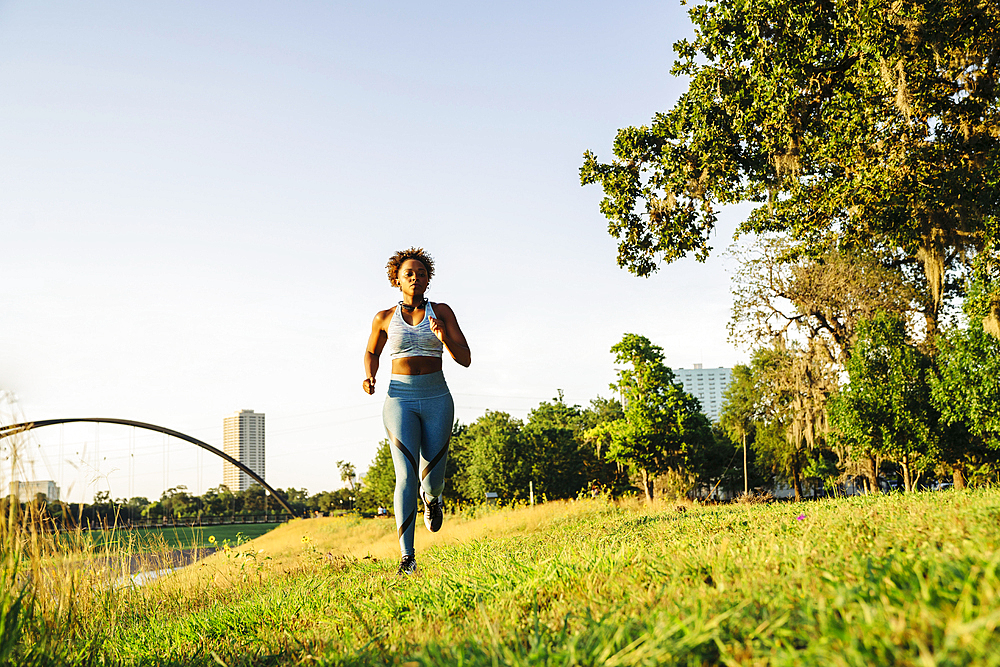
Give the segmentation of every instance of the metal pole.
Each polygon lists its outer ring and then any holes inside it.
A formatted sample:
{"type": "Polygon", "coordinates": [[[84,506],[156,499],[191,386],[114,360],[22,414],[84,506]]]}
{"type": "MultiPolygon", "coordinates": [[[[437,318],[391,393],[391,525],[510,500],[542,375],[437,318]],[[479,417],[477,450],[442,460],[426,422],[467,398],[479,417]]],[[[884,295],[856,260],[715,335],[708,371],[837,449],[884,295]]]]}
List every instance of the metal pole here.
{"type": "Polygon", "coordinates": [[[535,501],[533,487],[533,481],[529,481],[530,504],[531,506],[535,506],[535,501]]]}

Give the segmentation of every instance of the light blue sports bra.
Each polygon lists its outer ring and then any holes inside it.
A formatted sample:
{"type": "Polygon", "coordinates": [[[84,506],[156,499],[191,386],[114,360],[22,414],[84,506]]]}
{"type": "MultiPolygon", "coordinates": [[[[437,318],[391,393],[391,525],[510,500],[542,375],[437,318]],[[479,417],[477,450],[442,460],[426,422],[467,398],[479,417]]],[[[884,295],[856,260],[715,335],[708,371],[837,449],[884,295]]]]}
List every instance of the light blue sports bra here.
{"type": "Polygon", "coordinates": [[[443,344],[430,329],[430,318],[436,316],[429,300],[427,301],[424,318],[416,326],[408,324],[403,318],[401,311],[402,305],[397,305],[387,329],[387,339],[386,349],[393,359],[421,356],[439,358],[443,356],[443,344]]]}

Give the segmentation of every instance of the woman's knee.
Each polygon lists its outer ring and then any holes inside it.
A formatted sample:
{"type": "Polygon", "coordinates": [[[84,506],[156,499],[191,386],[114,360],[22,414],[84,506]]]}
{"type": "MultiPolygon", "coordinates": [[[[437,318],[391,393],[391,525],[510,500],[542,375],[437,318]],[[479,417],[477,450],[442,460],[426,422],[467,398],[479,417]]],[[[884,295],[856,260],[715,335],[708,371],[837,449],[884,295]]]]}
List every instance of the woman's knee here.
{"type": "Polygon", "coordinates": [[[439,480],[432,480],[430,476],[426,476],[421,483],[421,487],[425,495],[432,497],[437,497],[443,494],[445,483],[443,477],[439,480]]]}

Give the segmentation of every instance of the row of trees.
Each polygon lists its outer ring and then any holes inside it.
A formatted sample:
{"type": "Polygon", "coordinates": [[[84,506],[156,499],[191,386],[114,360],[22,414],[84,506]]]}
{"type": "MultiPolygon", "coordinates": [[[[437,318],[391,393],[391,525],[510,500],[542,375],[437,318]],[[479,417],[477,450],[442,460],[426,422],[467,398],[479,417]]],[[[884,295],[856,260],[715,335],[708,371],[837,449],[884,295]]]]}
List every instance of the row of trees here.
{"type": "MultiPolygon", "coordinates": [[[[183,485],[164,490],[159,499],[152,501],[144,497],[123,498],[113,499],[108,491],[97,492],[93,503],[74,503],[48,502],[44,494],[38,494],[34,500],[23,504],[59,527],[119,525],[152,523],[196,521],[204,517],[240,517],[285,513],[284,509],[257,484],[243,491],[232,492],[224,485],[217,486],[200,495],[193,494],[183,485]]],[[[309,495],[305,489],[275,489],[299,516],[317,512],[325,513],[353,509],[356,497],[351,486],[340,489],[309,495]]],[[[0,509],[7,507],[10,500],[9,496],[0,500],[0,509]]]]}
{"type": "MultiPolygon", "coordinates": [[[[507,502],[527,499],[532,491],[539,500],[573,498],[592,493],[621,494],[641,490],[652,499],[657,482],[675,493],[684,493],[698,484],[705,486],[720,480],[732,448],[720,430],[713,430],[695,398],[686,393],[663,362],[662,350],[640,335],[627,334],[612,350],[620,364],[628,364],[612,387],[621,399],[595,398],[587,409],[565,403],[561,390],[554,400],[541,402],[523,421],[501,411],[489,411],[469,425],[456,422],[450,442],[445,491],[450,503],[482,503],[488,491],[507,502]]],[[[47,503],[42,493],[29,505],[60,527],[196,521],[205,517],[234,517],[282,512],[281,506],[258,485],[237,493],[221,485],[197,496],[182,485],[165,490],[156,501],[142,497],[112,499],[108,492],[98,492],[92,504],[47,503]]],[[[379,507],[392,508],[395,485],[395,473],[388,439],[382,441],[363,479],[359,479],[354,464],[337,460],[343,489],[309,495],[305,489],[275,489],[298,515],[353,510],[374,515],[379,507]]],[[[726,489],[738,483],[738,476],[731,470],[726,489]]]]}
{"type": "MultiPolygon", "coordinates": [[[[523,422],[503,412],[489,411],[469,425],[456,424],[450,444],[445,493],[451,502],[482,502],[488,491],[505,500],[526,500],[532,488],[539,499],[565,499],[598,492],[614,495],[639,491],[651,500],[658,490],[681,495],[699,486],[709,488],[721,484],[729,491],[742,482],[739,469],[731,467],[733,447],[721,430],[713,428],[695,398],[686,392],[663,361],[662,349],[641,335],[627,334],[611,350],[619,364],[626,364],[612,388],[619,398],[596,398],[587,409],[565,403],[561,391],[553,401],[540,403],[523,422]]],[[[383,440],[365,477],[360,496],[391,507],[395,479],[389,440],[383,440]]]]}
{"type": "MultiPolygon", "coordinates": [[[[555,400],[540,403],[523,421],[501,411],[489,411],[469,425],[456,422],[450,442],[444,493],[450,502],[483,502],[488,491],[505,500],[526,500],[532,489],[538,498],[573,498],[593,488],[615,492],[629,486],[628,474],[618,466],[598,456],[585,437],[589,429],[602,420],[621,414],[620,404],[614,400],[596,399],[588,409],[566,404],[561,391],[555,400]]],[[[390,508],[396,483],[389,440],[383,440],[364,478],[360,495],[390,508]]]]}
{"type": "Polygon", "coordinates": [[[957,488],[997,478],[1000,464],[1000,343],[978,326],[954,327],[935,337],[936,348],[927,351],[911,339],[904,319],[883,311],[869,320],[861,320],[848,360],[840,367],[799,347],[788,348],[780,338],[773,346],[756,350],[749,365],[736,367],[720,422],[733,440],[751,449],[759,469],[791,484],[798,499],[803,495],[803,482],[830,486],[852,475],[863,479],[866,492],[879,492],[885,485],[887,474],[898,472],[900,486],[907,492],[932,479],[949,476],[957,488]],[[847,380],[841,387],[838,375],[847,380]]]}

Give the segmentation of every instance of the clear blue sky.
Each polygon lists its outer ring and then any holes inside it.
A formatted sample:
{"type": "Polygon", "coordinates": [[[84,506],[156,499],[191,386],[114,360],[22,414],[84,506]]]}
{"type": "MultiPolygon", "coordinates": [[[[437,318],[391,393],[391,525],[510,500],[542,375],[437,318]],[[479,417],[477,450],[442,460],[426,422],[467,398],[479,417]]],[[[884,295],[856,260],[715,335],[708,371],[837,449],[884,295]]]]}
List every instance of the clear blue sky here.
{"type": "MultiPolygon", "coordinates": [[[[615,379],[609,348],[626,332],[641,333],[663,347],[670,366],[732,366],[744,357],[725,340],[730,300],[726,258],[718,251],[707,264],[684,260],[647,279],[634,278],[615,265],[615,244],[597,207],[601,191],[580,186],[578,172],[586,148],[607,159],[616,128],[643,123],[676,100],[686,82],[671,78],[672,43],[692,31],[679,3],[351,3],[159,2],[0,2],[0,389],[17,393],[25,418],[103,416],[152,421],[222,446],[222,417],[243,407],[267,414],[267,479],[273,486],[324,490],[341,486],[335,462],[345,458],[364,470],[384,434],[380,414],[386,380],[374,398],[361,393],[362,353],[374,313],[399,299],[384,276],[384,262],[395,249],[423,244],[439,262],[429,295],[454,307],[473,349],[472,368],[445,363],[461,420],[471,421],[488,408],[520,416],[561,388],[569,402],[586,405],[615,379]]],[[[184,484],[197,493],[221,482],[221,462],[181,444],[114,426],[40,429],[27,444],[32,478],[57,478],[71,501],[110,489],[113,496],[158,496],[165,486],[184,484]]],[[[738,212],[730,211],[715,240],[716,251],[727,248],[738,212]]]]}

